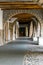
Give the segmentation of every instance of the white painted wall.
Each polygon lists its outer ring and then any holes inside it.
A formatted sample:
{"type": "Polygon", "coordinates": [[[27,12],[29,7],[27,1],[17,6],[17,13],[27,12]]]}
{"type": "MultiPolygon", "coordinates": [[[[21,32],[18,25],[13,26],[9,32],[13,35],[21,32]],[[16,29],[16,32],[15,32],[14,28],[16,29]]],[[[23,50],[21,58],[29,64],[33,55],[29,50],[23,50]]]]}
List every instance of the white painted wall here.
{"type": "Polygon", "coordinates": [[[3,12],[0,8],[0,28],[2,31],[3,27],[3,12]]]}
{"type": "Polygon", "coordinates": [[[3,31],[2,33],[3,27],[3,12],[0,8],[0,45],[3,45],[3,38],[2,40],[3,36],[3,31]]]}

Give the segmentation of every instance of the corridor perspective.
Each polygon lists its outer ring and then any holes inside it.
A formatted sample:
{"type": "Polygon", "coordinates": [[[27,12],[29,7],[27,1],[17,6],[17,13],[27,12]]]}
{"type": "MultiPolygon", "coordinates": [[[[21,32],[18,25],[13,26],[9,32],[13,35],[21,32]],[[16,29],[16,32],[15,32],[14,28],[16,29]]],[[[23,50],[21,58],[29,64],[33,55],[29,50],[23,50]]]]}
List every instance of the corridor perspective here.
{"type": "Polygon", "coordinates": [[[43,65],[43,0],[0,0],[0,65],[43,65]]]}

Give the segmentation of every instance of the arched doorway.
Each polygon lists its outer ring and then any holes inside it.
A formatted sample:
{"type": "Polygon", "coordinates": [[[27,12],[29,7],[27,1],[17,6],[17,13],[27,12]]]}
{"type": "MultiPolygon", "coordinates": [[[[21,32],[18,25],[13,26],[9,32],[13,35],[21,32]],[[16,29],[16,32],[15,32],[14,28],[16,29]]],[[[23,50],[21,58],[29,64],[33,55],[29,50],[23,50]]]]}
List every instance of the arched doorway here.
{"type": "Polygon", "coordinates": [[[12,40],[16,39],[14,38],[23,37],[30,37],[30,38],[34,36],[34,37],[37,36],[37,37],[41,36],[41,24],[37,18],[33,15],[28,13],[22,13],[14,15],[8,20],[10,21],[9,24],[10,31],[13,31],[9,33],[13,36],[9,36],[12,37],[12,40]]]}

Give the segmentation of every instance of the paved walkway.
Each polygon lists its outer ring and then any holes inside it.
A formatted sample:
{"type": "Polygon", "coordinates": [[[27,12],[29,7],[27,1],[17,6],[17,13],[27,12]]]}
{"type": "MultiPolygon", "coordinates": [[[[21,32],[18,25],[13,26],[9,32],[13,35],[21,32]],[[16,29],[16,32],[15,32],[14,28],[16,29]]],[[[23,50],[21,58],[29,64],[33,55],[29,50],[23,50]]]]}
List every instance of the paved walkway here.
{"type": "Polygon", "coordinates": [[[43,52],[43,46],[40,46],[35,43],[38,43],[31,40],[23,40],[23,37],[22,40],[18,39],[20,40],[16,39],[15,41],[12,41],[2,46],[0,46],[0,52],[4,52],[2,51],[9,52],[13,52],[11,51],[16,52],[29,52],[27,51],[36,52],[43,52]]]}

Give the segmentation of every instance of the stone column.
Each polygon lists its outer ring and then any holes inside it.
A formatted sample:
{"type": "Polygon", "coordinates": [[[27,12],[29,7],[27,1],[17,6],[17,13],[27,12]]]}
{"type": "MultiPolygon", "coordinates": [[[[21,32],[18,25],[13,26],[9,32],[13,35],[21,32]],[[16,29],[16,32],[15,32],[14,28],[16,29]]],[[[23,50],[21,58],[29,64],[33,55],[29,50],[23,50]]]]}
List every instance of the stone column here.
{"type": "Polygon", "coordinates": [[[43,37],[43,21],[41,24],[41,37],[43,37]]]}
{"type": "Polygon", "coordinates": [[[8,41],[10,41],[10,33],[9,24],[9,20],[8,22],[8,41]]]}
{"type": "Polygon", "coordinates": [[[33,31],[33,26],[32,21],[30,25],[29,37],[32,37],[33,31]]]}
{"type": "Polygon", "coordinates": [[[28,37],[28,27],[26,25],[26,37],[28,37]]]}
{"type": "Polygon", "coordinates": [[[4,24],[4,44],[7,40],[8,42],[8,25],[6,21],[4,24]]]}
{"type": "Polygon", "coordinates": [[[38,23],[37,35],[39,38],[40,36],[40,24],[38,23]]]}
{"type": "Polygon", "coordinates": [[[4,24],[4,39],[3,40],[5,44],[5,22],[4,24]]]}
{"type": "Polygon", "coordinates": [[[13,30],[13,40],[15,40],[15,25],[14,23],[13,30]]]}
{"type": "Polygon", "coordinates": [[[16,38],[20,37],[19,36],[19,23],[20,22],[16,21],[16,38]]]}

